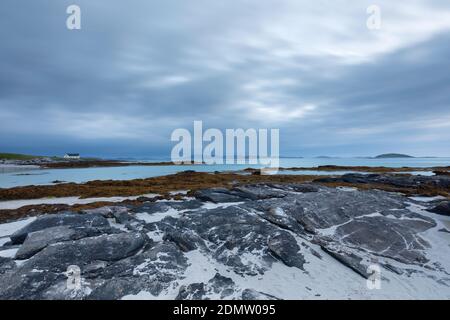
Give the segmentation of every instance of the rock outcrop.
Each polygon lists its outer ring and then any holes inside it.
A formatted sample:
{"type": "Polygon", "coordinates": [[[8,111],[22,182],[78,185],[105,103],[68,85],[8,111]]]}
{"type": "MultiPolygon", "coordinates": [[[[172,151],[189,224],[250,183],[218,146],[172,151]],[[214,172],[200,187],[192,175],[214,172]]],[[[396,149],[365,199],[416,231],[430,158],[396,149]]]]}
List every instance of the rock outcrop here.
{"type": "Polygon", "coordinates": [[[371,174],[349,173],[351,174],[346,174],[339,177],[331,177],[316,179],[315,182],[340,182],[354,184],[378,184],[389,185],[395,187],[404,188],[431,187],[439,188],[446,190],[450,189],[450,176],[446,175],[436,175],[432,176],[416,175],[386,174],[371,174]]]}
{"type": "MultiPolygon", "coordinates": [[[[447,209],[448,203],[419,202],[400,194],[376,190],[363,191],[325,187],[314,184],[258,184],[225,189],[219,188],[197,191],[194,198],[177,201],[144,202],[144,204],[99,208],[78,213],[70,212],[41,216],[9,236],[11,241],[0,247],[0,299],[116,299],[136,297],[182,299],[248,299],[331,298],[362,298],[381,297],[406,298],[423,285],[427,286],[423,294],[431,293],[433,297],[450,298],[449,234],[438,230],[446,230],[442,223],[427,215],[427,210],[442,214],[447,209]],[[366,288],[366,281],[371,278],[373,264],[382,269],[381,279],[387,284],[385,290],[373,291],[366,288]]],[[[386,180],[404,186],[421,183],[422,178],[392,177],[377,175],[345,175],[340,181],[364,182],[386,180]]],[[[445,179],[430,177],[424,183],[446,183],[445,179]]]]}
{"type": "Polygon", "coordinates": [[[450,216],[450,201],[442,201],[436,206],[428,210],[431,212],[442,215],[449,216],[450,216]]]}

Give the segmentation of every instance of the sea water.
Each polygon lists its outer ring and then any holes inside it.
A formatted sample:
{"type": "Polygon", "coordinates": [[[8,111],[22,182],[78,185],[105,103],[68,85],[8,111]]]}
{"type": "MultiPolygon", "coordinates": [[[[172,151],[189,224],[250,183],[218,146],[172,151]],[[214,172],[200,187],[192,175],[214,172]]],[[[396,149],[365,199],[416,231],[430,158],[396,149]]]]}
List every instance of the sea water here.
{"type": "MultiPolygon", "coordinates": [[[[133,166],[94,168],[62,169],[27,169],[0,171],[0,188],[9,188],[17,186],[36,185],[44,185],[51,184],[55,181],[59,181],[81,183],[94,180],[127,180],[168,175],[187,170],[194,170],[200,172],[231,171],[236,171],[251,167],[258,168],[261,166],[248,164],[242,165],[227,165],[194,165],[172,166],[133,166]]],[[[367,166],[404,167],[423,167],[450,166],[450,158],[407,158],[385,159],[359,158],[281,158],[280,163],[281,167],[313,167],[325,165],[350,166],[367,166]]],[[[291,174],[324,175],[348,173],[352,171],[338,171],[334,172],[311,170],[305,171],[281,171],[278,173],[291,174]]],[[[419,172],[416,174],[431,174],[428,172],[419,172]]]]}

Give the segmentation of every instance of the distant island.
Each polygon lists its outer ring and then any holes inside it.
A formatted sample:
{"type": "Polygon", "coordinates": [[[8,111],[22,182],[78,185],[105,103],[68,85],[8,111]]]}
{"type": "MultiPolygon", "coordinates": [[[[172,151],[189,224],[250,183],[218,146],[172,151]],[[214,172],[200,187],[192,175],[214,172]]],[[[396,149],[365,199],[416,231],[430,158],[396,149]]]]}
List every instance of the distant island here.
{"type": "Polygon", "coordinates": [[[412,156],[404,154],[392,153],[388,153],[386,154],[382,154],[375,157],[376,159],[393,158],[415,158],[412,156]]]}

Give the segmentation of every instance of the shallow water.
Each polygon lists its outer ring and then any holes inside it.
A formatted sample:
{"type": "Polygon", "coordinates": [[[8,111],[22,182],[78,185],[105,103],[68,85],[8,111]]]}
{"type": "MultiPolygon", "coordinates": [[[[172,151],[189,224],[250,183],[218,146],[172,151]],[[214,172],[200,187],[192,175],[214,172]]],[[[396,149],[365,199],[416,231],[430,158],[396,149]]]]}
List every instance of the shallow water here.
{"type": "MultiPolygon", "coordinates": [[[[127,180],[167,175],[187,170],[192,170],[205,172],[241,170],[250,167],[256,168],[262,166],[246,164],[244,165],[195,165],[173,166],[135,166],[96,168],[73,169],[29,169],[25,170],[21,169],[20,172],[4,172],[0,171],[0,188],[8,188],[18,186],[52,184],[54,180],[69,182],[81,183],[93,180],[127,180]]],[[[420,158],[386,159],[344,158],[282,158],[280,161],[280,167],[312,167],[324,165],[355,166],[418,167],[450,166],[450,158],[420,158]]],[[[342,171],[328,172],[312,170],[306,171],[283,171],[284,174],[323,175],[342,174],[352,172],[350,171],[342,171]]],[[[420,172],[420,174],[431,174],[428,172],[420,172]]]]}

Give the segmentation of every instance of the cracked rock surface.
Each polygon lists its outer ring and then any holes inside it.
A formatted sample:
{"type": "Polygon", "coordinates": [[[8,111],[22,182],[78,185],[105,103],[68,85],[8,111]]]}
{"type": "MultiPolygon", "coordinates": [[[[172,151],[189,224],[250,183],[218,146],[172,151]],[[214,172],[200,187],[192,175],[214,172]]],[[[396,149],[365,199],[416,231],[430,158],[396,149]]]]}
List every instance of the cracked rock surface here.
{"type": "MultiPolygon", "coordinates": [[[[163,200],[135,205],[107,207],[80,212],[63,212],[2,225],[0,239],[9,238],[0,245],[0,299],[273,299],[368,298],[450,298],[450,236],[448,216],[435,214],[447,210],[447,204],[441,201],[422,201],[399,194],[375,190],[362,191],[346,188],[332,188],[309,184],[257,184],[227,189],[217,188],[197,191],[194,197],[176,201],[163,200]],[[375,277],[381,281],[380,289],[369,289],[368,283],[375,277]]],[[[362,175],[353,175],[345,179],[365,179],[362,175]]],[[[383,179],[371,174],[368,179],[383,179]]],[[[395,181],[402,185],[409,181],[395,181]]]]}

